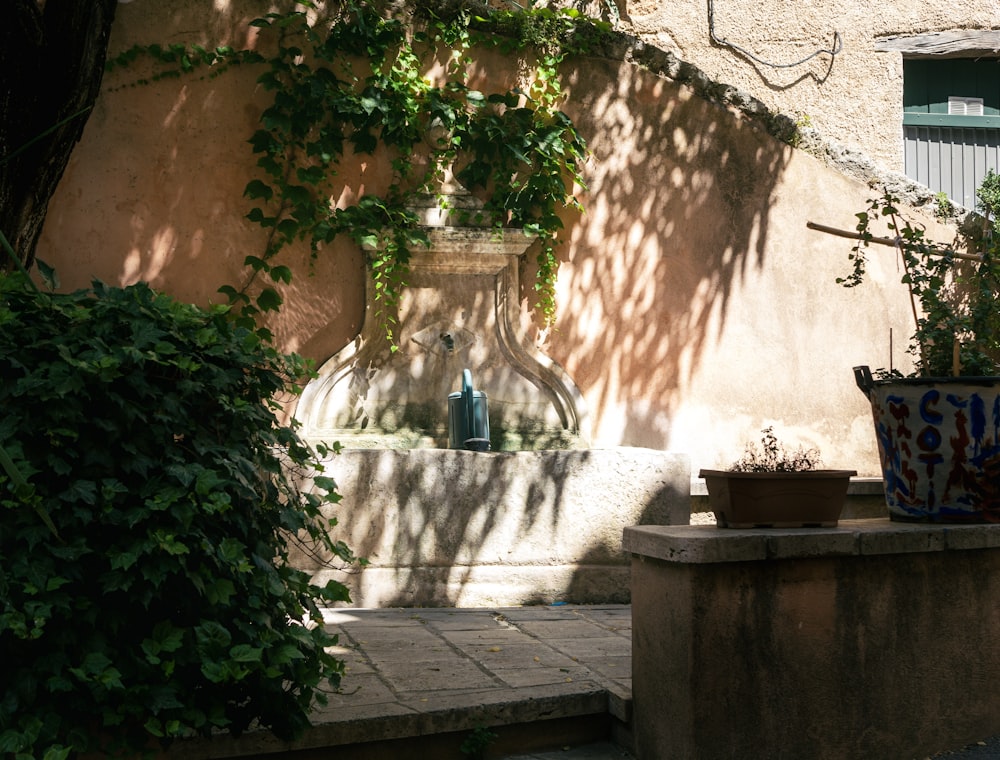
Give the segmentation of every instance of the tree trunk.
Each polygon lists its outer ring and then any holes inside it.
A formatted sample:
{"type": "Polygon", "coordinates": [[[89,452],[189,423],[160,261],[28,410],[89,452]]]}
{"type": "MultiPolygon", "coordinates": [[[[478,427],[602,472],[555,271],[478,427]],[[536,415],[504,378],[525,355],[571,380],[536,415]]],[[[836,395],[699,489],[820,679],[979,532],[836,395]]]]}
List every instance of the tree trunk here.
{"type": "MultiPolygon", "coordinates": [[[[8,0],[0,30],[0,228],[25,266],[31,267],[49,202],[62,175],[99,92],[104,69],[110,32],[118,0],[8,0]]],[[[14,267],[8,255],[0,251],[0,271],[14,267]]]]}

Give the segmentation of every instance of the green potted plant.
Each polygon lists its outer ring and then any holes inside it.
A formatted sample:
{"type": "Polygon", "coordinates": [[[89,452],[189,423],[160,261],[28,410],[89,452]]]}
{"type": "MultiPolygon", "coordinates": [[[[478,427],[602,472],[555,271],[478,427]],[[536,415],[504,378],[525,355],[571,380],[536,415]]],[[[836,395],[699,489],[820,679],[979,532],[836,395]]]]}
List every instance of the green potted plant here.
{"type": "Polygon", "coordinates": [[[897,198],[887,191],[859,215],[858,242],[852,250],[853,273],[837,281],[849,287],[862,282],[865,272],[865,254],[871,242],[887,242],[873,236],[869,227],[877,217],[886,220],[903,263],[902,280],[909,289],[916,326],[908,348],[917,368],[906,377],[894,370],[873,372],[866,366],[854,368],[856,382],[871,402],[889,515],[892,519],[940,522],[1000,521],[1000,308],[1000,240],[994,235],[992,221],[1000,207],[1000,176],[990,170],[977,192],[981,223],[965,233],[969,254],[927,240],[924,229],[902,216],[897,198]]]}
{"type": "Polygon", "coordinates": [[[711,507],[720,528],[758,528],[836,527],[843,508],[850,479],[857,471],[818,469],[820,459],[818,450],[799,448],[789,451],[778,440],[771,427],[763,428],[761,442],[747,444],[743,456],[726,470],[701,469],[698,475],[706,480],[711,507]]]}

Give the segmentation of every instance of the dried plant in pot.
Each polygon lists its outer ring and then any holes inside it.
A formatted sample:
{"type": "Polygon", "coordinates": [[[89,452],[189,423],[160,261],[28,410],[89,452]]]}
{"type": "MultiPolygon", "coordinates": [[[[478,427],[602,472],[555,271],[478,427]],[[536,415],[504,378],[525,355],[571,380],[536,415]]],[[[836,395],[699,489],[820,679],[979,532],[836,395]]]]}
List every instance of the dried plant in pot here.
{"type": "Polygon", "coordinates": [[[927,240],[923,228],[904,217],[898,199],[887,191],[858,216],[859,243],[852,248],[853,273],[840,281],[848,287],[860,283],[865,275],[865,250],[872,241],[894,245],[902,261],[902,280],[909,291],[916,326],[908,350],[915,360],[916,370],[907,377],[891,369],[872,372],[867,366],[854,368],[856,383],[871,402],[888,510],[891,519],[936,522],[1000,522],[1000,240],[991,222],[1000,210],[1000,176],[990,170],[977,192],[981,215],[967,220],[963,231],[965,252],[927,240]],[[895,238],[889,241],[873,237],[869,228],[873,219],[884,218],[895,238]]]}
{"type": "Polygon", "coordinates": [[[761,442],[747,444],[744,455],[727,470],[702,469],[698,475],[706,480],[710,504],[720,528],[776,528],[835,527],[838,523],[845,501],[850,478],[858,473],[853,470],[819,470],[820,459],[818,450],[798,448],[790,451],[779,442],[771,427],[763,428],[761,442]]]}

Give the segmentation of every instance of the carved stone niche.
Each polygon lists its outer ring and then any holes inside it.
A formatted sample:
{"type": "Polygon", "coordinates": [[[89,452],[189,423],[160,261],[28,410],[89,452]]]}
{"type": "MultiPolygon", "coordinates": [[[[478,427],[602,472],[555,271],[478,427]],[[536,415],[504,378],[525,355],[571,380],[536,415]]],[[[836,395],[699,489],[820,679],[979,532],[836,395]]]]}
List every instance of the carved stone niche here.
{"type": "Polygon", "coordinates": [[[475,200],[466,194],[453,193],[443,205],[435,195],[419,210],[432,245],[412,252],[407,286],[400,296],[395,331],[398,348],[393,351],[376,316],[379,308],[370,274],[366,284],[366,312],[361,332],[354,341],[324,363],[302,393],[296,412],[306,440],[338,441],[346,447],[401,448],[448,446],[448,394],[461,390],[463,369],[471,369],[475,389],[487,392],[492,450],[528,450],[586,447],[588,434],[585,406],[579,390],[562,367],[524,340],[525,315],[519,302],[519,267],[533,239],[520,230],[451,225],[460,208],[464,220],[474,215],[475,200]]]}

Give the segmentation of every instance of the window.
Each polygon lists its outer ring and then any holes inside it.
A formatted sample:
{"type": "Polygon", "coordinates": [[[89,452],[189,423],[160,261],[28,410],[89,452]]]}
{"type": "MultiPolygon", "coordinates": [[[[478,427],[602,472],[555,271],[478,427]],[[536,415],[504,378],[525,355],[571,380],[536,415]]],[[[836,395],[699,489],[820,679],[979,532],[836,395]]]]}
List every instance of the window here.
{"type": "Polygon", "coordinates": [[[1000,61],[995,58],[954,58],[920,57],[903,59],[903,94],[904,170],[906,175],[936,192],[944,192],[952,201],[970,209],[976,205],[975,191],[989,169],[1000,170],[1000,61]]]}

